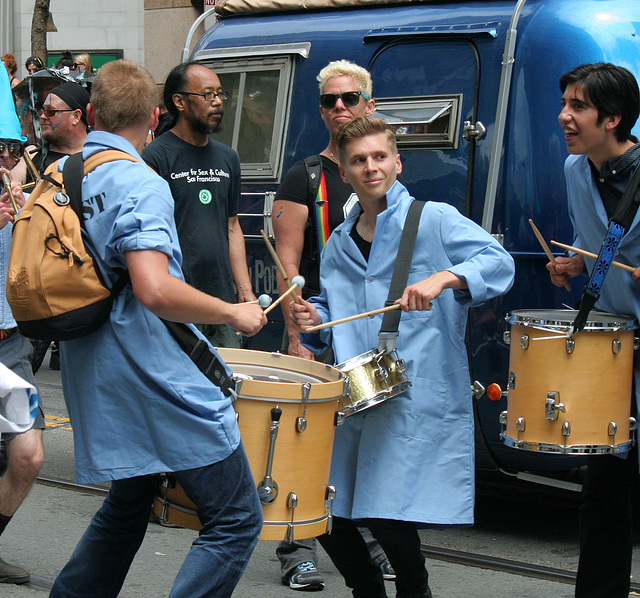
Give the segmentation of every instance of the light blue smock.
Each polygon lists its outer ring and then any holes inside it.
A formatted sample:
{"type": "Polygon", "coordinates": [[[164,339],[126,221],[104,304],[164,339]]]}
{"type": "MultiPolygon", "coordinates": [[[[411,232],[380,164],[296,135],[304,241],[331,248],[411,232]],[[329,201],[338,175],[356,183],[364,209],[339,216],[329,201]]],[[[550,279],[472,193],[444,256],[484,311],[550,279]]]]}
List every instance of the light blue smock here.
{"type": "MultiPolygon", "coordinates": [[[[61,343],[61,368],[64,393],[74,433],[77,481],[83,483],[112,480],[162,472],[190,469],[221,461],[239,446],[240,436],[232,403],[206,378],[178,345],[160,319],[136,300],[130,284],[116,298],[108,322],[97,331],[85,337],[61,343]]],[[[88,215],[86,227],[101,269],[113,283],[116,277],[108,268],[126,268],[125,251],[156,249],[169,257],[169,270],[173,276],[182,279],[180,251],[174,221],[174,206],[168,184],[144,164],[120,160],[101,165],[83,179],[83,206],[88,215]]],[[[141,159],[134,147],[122,137],[99,131],[89,133],[83,152],[85,158],[102,149],[116,148],[141,159]]]]}
{"type": "MultiPolygon", "coordinates": [[[[596,184],[586,155],[570,155],[565,162],[564,170],[567,184],[568,210],[574,232],[573,246],[598,254],[608,231],[608,219],[602,199],[596,184]]],[[[640,285],[634,280],[629,272],[612,266],[608,272],[602,286],[600,296],[595,307],[599,310],[622,315],[628,315],[640,321],[640,285]]],[[[622,238],[615,260],[636,267],[640,264],[640,211],[638,211],[630,228],[622,238]]],[[[640,408],[640,359],[636,353],[634,357],[634,374],[636,403],[640,408]]],[[[586,258],[585,263],[590,276],[595,260],[586,258]]]]}
{"type": "MultiPolygon", "coordinates": [[[[468,308],[507,292],[513,283],[514,265],[512,258],[490,235],[447,203],[427,202],[422,212],[408,284],[415,283],[446,269],[467,281],[469,290],[446,290],[434,301],[431,311],[402,312],[396,346],[399,358],[405,360],[412,386],[407,392],[351,416],[336,429],[330,482],[337,490],[333,514],[349,518],[384,518],[440,525],[469,525],[473,523],[474,501],[474,421],[465,335],[468,308]]],[[[321,264],[321,296],[311,299],[325,322],[380,308],[386,301],[403,226],[412,197],[398,181],[387,194],[387,209],[378,215],[369,261],[365,260],[349,234],[361,211],[358,203],[344,222],[332,233],[323,253],[321,264]]],[[[325,329],[318,334],[300,335],[306,346],[315,351],[332,343],[338,364],[377,347],[382,314],[325,329]]]]}

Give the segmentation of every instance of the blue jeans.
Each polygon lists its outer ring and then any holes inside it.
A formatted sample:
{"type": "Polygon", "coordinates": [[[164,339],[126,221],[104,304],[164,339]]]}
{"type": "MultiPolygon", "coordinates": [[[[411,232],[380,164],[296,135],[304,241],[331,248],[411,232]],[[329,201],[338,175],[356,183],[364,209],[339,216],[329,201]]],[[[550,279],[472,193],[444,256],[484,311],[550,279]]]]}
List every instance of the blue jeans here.
{"type": "MultiPolygon", "coordinates": [[[[243,447],[240,445],[236,451],[223,461],[204,467],[174,473],[175,477],[191,500],[198,505],[198,515],[203,526],[180,569],[169,598],[230,597],[246,567],[260,534],[262,523],[262,510],[243,447]]],[[[60,598],[98,598],[117,597],[134,557],[144,538],[158,481],[157,476],[142,476],[113,482],[107,498],[92,520],[67,564],[57,577],[50,596],[60,598]]]]}

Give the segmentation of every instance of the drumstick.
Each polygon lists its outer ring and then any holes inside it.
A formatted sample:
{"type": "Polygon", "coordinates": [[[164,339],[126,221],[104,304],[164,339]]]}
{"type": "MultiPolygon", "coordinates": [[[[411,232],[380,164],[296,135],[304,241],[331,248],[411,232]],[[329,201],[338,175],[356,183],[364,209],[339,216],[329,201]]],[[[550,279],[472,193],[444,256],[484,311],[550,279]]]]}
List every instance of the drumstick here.
{"type": "MultiPolygon", "coordinates": [[[[568,245],[558,242],[551,240],[551,244],[553,244],[563,248],[593,259],[597,259],[598,255],[588,251],[568,245]]],[[[636,268],[616,261],[612,261],[611,264],[614,266],[632,273],[634,272],[636,268]]]]}
{"type": "MultiPolygon", "coordinates": [[[[532,228],[535,235],[552,265],[556,266],[556,260],[551,251],[549,247],[545,241],[542,235],[534,223],[532,219],[529,219],[529,222],[532,228]]],[[[571,291],[571,287],[568,282],[563,286],[567,291],[571,291]]]]}
{"type": "Polygon", "coordinates": [[[375,315],[400,308],[400,304],[396,304],[359,314],[328,322],[315,326],[303,329],[305,333],[313,332],[340,324],[375,315]]]}
{"type": "Polygon", "coordinates": [[[4,186],[7,190],[15,213],[17,215],[19,210],[12,191],[10,179],[6,173],[2,173],[2,181],[4,186]]]}
{"type": "MultiPolygon", "coordinates": [[[[261,229],[261,234],[272,257],[279,271],[282,276],[286,286],[289,288],[293,285],[289,280],[289,279],[283,265],[280,260],[266,233],[261,229]]],[[[294,294],[293,298],[296,303],[300,303],[298,296],[294,294]]]]}
{"type": "Polygon", "coordinates": [[[269,313],[273,309],[288,295],[294,292],[298,287],[297,282],[294,282],[283,294],[266,309],[264,311],[265,315],[269,313]]]}

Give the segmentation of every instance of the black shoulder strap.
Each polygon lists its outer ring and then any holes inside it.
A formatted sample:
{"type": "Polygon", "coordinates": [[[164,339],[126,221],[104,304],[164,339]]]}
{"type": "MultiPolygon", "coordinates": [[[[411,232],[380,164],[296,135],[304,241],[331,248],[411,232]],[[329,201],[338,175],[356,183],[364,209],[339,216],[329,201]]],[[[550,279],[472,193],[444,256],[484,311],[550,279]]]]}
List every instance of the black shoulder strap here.
{"type": "MultiPolygon", "coordinates": [[[[426,202],[413,199],[406,216],[387,299],[385,306],[391,305],[401,296],[407,284],[409,274],[420,221],[420,215],[426,202]]],[[[401,314],[399,310],[385,312],[379,334],[380,343],[378,348],[385,351],[389,346],[387,340],[393,339],[394,343],[397,335],[401,314]]]]}
{"type": "Polygon", "coordinates": [[[304,159],[304,163],[306,168],[307,174],[308,193],[307,197],[308,205],[312,205],[317,195],[322,173],[322,164],[320,155],[313,155],[304,159]]]}
{"type": "MultiPolygon", "coordinates": [[[[69,198],[69,204],[77,215],[82,227],[85,221],[82,206],[82,195],[81,186],[84,175],[84,160],[81,152],[68,157],[63,167],[63,180],[66,193],[69,198]]],[[[129,274],[127,269],[114,268],[113,270],[119,277],[110,289],[111,296],[116,297],[129,281],[129,274]]],[[[96,271],[99,276],[99,270],[96,271]]]]}

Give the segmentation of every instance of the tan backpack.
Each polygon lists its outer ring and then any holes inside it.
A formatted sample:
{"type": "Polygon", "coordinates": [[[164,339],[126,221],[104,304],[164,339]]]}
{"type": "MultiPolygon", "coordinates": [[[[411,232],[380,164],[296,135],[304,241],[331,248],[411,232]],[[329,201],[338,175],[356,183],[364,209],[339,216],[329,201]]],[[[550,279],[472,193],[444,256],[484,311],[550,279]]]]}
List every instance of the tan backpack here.
{"type": "Polygon", "coordinates": [[[129,280],[127,270],[118,272],[120,277],[111,289],[107,287],[84,242],[81,184],[83,176],[105,162],[117,160],[140,161],[128,154],[117,150],[107,150],[96,153],[83,162],[81,153],[68,157],[62,173],[58,170],[58,162],[50,165],[21,210],[14,223],[6,290],[7,298],[20,331],[29,338],[47,340],[68,340],[80,337],[95,331],[107,320],[115,297],[129,280]]]}

